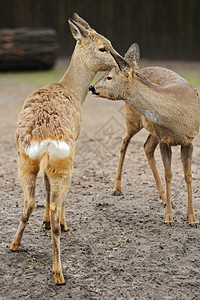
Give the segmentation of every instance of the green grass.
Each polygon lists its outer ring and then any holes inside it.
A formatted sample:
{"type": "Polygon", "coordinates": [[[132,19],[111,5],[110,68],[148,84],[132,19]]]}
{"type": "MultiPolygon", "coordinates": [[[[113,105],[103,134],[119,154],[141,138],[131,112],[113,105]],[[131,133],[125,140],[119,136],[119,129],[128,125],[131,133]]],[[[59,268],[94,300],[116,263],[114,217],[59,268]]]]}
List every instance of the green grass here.
{"type": "Polygon", "coordinates": [[[59,81],[63,75],[63,73],[56,70],[52,70],[48,71],[40,71],[20,72],[16,72],[0,73],[0,82],[5,85],[11,85],[11,83],[17,85],[25,84],[32,86],[42,86],[46,84],[59,81]]]}
{"type": "Polygon", "coordinates": [[[99,72],[101,73],[97,73],[91,84],[93,85],[101,78],[104,73],[105,72],[99,72]]]}
{"type": "Polygon", "coordinates": [[[185,79],[190,83],[195,86],[196,85],[200,85],[200,76],[196,77],[190,77],[184,76],[185,79]]]}
{"type": "MultiPolygon", "coordinates": [[[[19,72],[14,72],[0,73],[0,84],[4,84],[4,86],[9,86],[13,84],[16,85],[21,85],[26,84],[30,86],[37,86],[39,87],[50,83],[59,81],[65,73],[57,70],[51,70],[49,71],[39,71],[19,72]]],[[[92,84],[94,84],[99,80],[102,75],[102,73],[98,73],[92,82],[92,84]]]]}
{"type": "MultiPolygon", "coordinates": [[[[0,73],[0,83],[4,85],[4,86],[17,85],[27,85],[39,87],[47,84],[50,83],[59,81],[65,73],[57,70],[49,70],[47,71],[40,71],[20,72],[16,72],[0,73]]],[[[190,77],[182,75],[185,79],[195,87],[200,88],[200,76],[190,77]]],[[[92,84],[95,84],[99,79],[102,75],[104,73],[98,73],[92,82],[92,84]]]]}

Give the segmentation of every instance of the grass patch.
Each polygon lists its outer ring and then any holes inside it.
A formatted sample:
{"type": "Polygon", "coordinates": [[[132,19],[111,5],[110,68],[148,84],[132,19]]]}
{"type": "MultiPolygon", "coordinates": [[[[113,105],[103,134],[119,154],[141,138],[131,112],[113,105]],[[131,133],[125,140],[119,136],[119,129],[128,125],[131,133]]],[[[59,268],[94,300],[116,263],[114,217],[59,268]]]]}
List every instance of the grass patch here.
{"type": "Polygon", "coordinates": [[[0,82],[4,84],[10,86],[11,84],[20,85],[25,84],[32,86],[42,86],[47,84],[50,83],[59,81],[63,75],[63,72],[61,72],[57,70],[50,70],[46,71],[40,71],[20,72],[14,72],[0,73],[0,82]]]}
{"type": "MultiPolygon", "coordinates": [[[[4,85],[5,86],[9,86],[13,85],[17,86],[22,85],[27,85],[35,87],[40,87],[50,83],[57,82],[61,79],[64,74],[65,73],[57,70],[49,70],[47,71],[37,71],[17,72],[10,72],[0,73],[0,83],[4,85]]],[[[94,84],[99,80],[103,73],[101,72],[96,75],[91,84],[93,85],[94,84]]]]}
{"type": "Polygon", "coordinates": [[[200,76],[198,77],[193,77],[183,76],[183,78],[189,82],[191,84],[195,86],[199,86],[200,84],[200,76]]]}
{"type": "MultiPolygon", "coordinates": [[[[4,85],[4,86],[17,85],[15,86],[23,85],[27,85],[35,87],[40,87],[50,83],[57,82],[61,79],[64,74],[64,72],[63,71],[53,70],[48,70],[46,71],[38,71],[16,72],[6,72],[0,73],[0,83],[4,85]]],[[[200,76],[192,77],[182,75],[185,79],[195,87],[199,89],[200,85],[200,76]]],[[[101,72],[96,75],[91,84],[93,85],[100,79],[103,74],[103,72],[101,72]]]]}
{"type": "Polygon", "coordinates": [[[93,85],[101,78],[104,73],[105,72],[100,72],[98,73],[97,73],[91,84],[93,85]]]}

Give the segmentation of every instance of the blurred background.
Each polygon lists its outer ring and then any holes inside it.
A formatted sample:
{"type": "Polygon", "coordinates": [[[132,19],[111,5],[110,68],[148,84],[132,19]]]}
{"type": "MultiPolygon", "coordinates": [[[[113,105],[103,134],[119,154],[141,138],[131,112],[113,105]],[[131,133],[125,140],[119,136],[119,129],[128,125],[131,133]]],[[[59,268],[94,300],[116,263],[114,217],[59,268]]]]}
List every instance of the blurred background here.
{"type": "Polygon", "coordinates": [[[155,65],[166,67],[173,70],[182,76],[200,90],[200,0],[103,0],[99,1],[91,0],[42,0],[38,1],[32,0],[0,0],[0,101],[9,101],[12,89],[14,85],[15,102],[18,97],[22,101],[31,91],[45,84],[58,81],[66,70],[76,42],[72,36],[67,19],[76,12],[83,18],[97,31],[109,39],[117,51],[123,55],[134,41],[140,45],[141,58],[140,67],[155,65]],[[23,95],[15,90],[17,86],[23,91],[23,95]],[[16,73],[11,71],[21,71],[16,73]]]}
{"type": "Polygon", "coordinates": [[[110,39],[114,46],[122,55],[133,42],[137,42],[140,46],[142,57],[150,59],[177,59],[200,60],[200,0],[112,0],[103,0],[99,1],[91,0],[42,0],[38,1],[32,0],[0,0],[0,29],[5,28],[15,28],[22,27],[39,28],[50,27],[56,30],[58,34],[59,51],[59,55],[64,56],[71,56],[75,43],[71,35],[68,25],[67,19],[75,12],[87,20],[92,27],[110,39]]]}
{"type": "MultiPolygon", "coordinates": [[[[17,101],[18,99],[21,104],[30,92],[48,83],[59,81],[67,67],[76,42],[72,36],[67,19],[76,12],[83,18],[97,31],[109,39],[117,51],[123,55],[134,41],[140,45],[140,67],[155,65],[169,68],[181,75],[200,91],[200,0],[103,0],[99,1],[89,0],[0,0],[0,102],[17,101]]],[[[97,74],[96,80],[101,75],[97,74]]]]}

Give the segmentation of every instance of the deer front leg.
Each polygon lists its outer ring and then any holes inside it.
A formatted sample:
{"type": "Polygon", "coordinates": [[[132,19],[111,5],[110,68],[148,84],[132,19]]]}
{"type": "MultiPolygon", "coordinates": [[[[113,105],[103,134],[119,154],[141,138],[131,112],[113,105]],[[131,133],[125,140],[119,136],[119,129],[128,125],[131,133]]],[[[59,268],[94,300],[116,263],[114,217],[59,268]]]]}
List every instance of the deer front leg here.
{"type": "Polygon", "coordinates": [[[166,199],[165,218],[165,223],[170,223],[170,225],[173,221],[173,217],[171,201],[171,182],[172,178],[171,165],[171,158],[172,156],[171,147],[167,145],[168,144],[162,142],[160,145],[161,154],[164,166],[165,172],[166,190],[166,199]]]}
{"type": "Polygon", "coordinates": [[[158,141],[157,137],[150,134],[147,139],[144,145],[144,149],[149,165],[151,169],[156,183],[159,196],[162,200],[164,205],[165,203],[166,205],[166,195],[161,178],[158,171],[157,167],[157,163],[155,158],[154,155],[155,150],[158,143],[158,141]]]}
{"type": "Polygon", "coordinates": [[[23,214],[22,212],[20,223],[18,229],[12,242],[10,248],[10,250],[14,251],[18,250],[21,243],[22,238],[25,228],[33,210],[35,206],[35,191],[36,179],[38,171],[38,168],[35,169],[37,170],[33,170],[32,166],[29,167],[26,163],[24,164],[19,162],[19,175],[23,188],[25,196],[23,214]]]}
{"type": "Polygon", "coordinates": [[[125,136],[122,142],[122,144],[120,150],[120,158],[117,172],[115,177],[114,184],[113,195],[117,196],[122,195],[121,188],[121,180],[123,165],[127,149],[128,146],[131,139],[134,134],[132,134],[126,131],[125,136]]]}
{"type": "Polygon", "coordinates": [[[181,156],[183,167],[186,185],[187,185],[188,199],[187,216],[189,224],[196,224],[197,222],[194,211],[193,207],[192,194],[192,179],[191,168],[192,160],[193,146],[194,145],[190,144],[186,146],[181,146],[181,156]]]}
{"type": "Polygon", "coordinates": [[[121,188],[121,183],[122,171],[125,157],[128,146],[132,137],[140,131],[142,127],[139,123],[138,120],[137,115],[135,115],[135,126],[133,126],[133,124],[127,120],[127,130],[123,139],[120,150],[120,158],[118,167],[114,182],[114,184],[113,195],[117,196],[122,195],[121,188]]]}

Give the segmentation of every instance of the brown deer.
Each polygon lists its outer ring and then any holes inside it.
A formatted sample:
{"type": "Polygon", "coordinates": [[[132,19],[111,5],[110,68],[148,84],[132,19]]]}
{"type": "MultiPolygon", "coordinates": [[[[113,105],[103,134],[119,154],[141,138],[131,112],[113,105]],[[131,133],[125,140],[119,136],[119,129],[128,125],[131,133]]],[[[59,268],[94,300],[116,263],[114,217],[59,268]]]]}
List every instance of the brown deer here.
{"type": "MultiPolygon", "coordinates": [[[[121,182],[123,165],[127,149],[131,139],[134,135],[138,133],[141,129],[145,127],[145,123],[146,121],[138,111],[131,106],[126,103],[125,102],[124,113],[125,111],[126,131],[125,136],[124,136],[120,150],[120,158],[118,167],[114,182],[113,195],[117,196],[122,195],[121,186],[121,182]]],[[[155,150],[158,143],[158,141],[152,138],[151,133],[145,143],[144,148],[147,159],[151,169],[154,176],[158,191],[159,196],[162,200],[165,205],[166,202],[166,196],[162,181],[157,169],[156,162],[154,155],[155,150]]],[[[139,50],[139,46],[136,44],[134,44],[134,48],[138,47],[136,52],[136,49],[131,53],[135,56],[131,58],[137,63],[139,62],[139,57],[140,55],[139,50]]],[[[144,75],[146,70],[146,76],[150,75],[149,71],[153,71],[155,70],[154,66],[153,68],[145,68],[141,70],[144,75]]],[[[125,58],[129,53],[128,51],[125,58]]],[[[152,73],[155,75],[157,73],[152,73]]]]}
{"type": "MultiPolygon", "coordinates": [[[[118,66],[112,67],[95,85],[90,87],[90,91],[101,97],[113,100],[123,100],[137,111],[141,115],[142,123],[138,128],[142,126],[148,130],[150,134],[145,145],[147,156],[152,170],[155,170],[155,163],[153,155],[156,146],[159,142],[160,149],[165,171],[166,191],[165,223],[173,223],[173,216],[171,202],[171,181],[172,177],[171,164],[171,156],[172,158],[171,146],[181,145],[181,156],[188,193],[188,202],[187,215],[189,224],[193,224],[197,223],[193,207],[192,196],[192,189],[191,185],[192,181],[191,169],[193,146],[192,142],[199,130],[200,118],[200,101],[197,91],[185,80],[173,71],[159,67],[152,67],[139,70],[137,60],[139,56],[137,44],[133,44],[129,49],[124,58],[117,54],[113,54],[118,66]]],[[[139,118],[136,114],[136,121],[139,118]]],[[[132,121],[132,114],[130,118],[132,121]]]]}
{"type": "Polygon", "coordinates": [[[81,122],[81,106],[85,99],[91,82],[98,71],[104,71],[116,63],[113,57],[115,51],[109,41],[90,27],[88,23],[81,18],[75,13],[72,19],[69,19],[69,23],[73,37],[77,40],[70,64],[62,79],[57,83],[53,83],[45,86],[35,91],[27,98],[19,115],[17,128],[15,138],[18,151],[18,165],[19,177],[21,181],[25,195],[24,208],[18,229],[10,247],[13,251],[18,250],[21,243],[23,233],[35,205],[35,194],[36,178],[39,171],[44,174],[44,178],[46,190],[46,207],[44,217],[44,226],[46,229],[51,227],[51,231],[53,244],[53,271],[56,284],[64,284],[65,280],[62,271],[60,256],[60,236],[61,230],[68,231],[65,217],[64,200],[69,189],[73,170],[73,162],[74,158],[75,142],[79,135],[81,122]]]}

